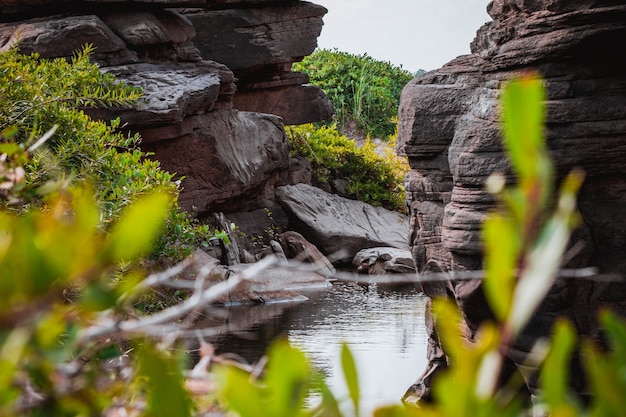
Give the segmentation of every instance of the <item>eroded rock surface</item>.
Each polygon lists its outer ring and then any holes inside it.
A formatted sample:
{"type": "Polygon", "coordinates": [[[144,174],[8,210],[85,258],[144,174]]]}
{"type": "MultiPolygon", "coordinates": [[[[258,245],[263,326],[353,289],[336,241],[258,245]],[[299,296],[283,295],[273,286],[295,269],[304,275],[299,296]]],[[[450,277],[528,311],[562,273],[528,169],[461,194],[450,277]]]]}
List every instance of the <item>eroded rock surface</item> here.
{"type": "MultiPolygon", "coordinates": [[[[472,45],[472,54],[456,58],[441,68],[415,79],[404,88],[400,104],[398,151],[408,157],[412,169],[406,181],[410,211],[410,243],[416,265],[421,273],[448,271],[478,270],[482,268],[481,224],[494,202],[483,186],[488,176],[494,172],[507,173],[509,181],[513,180],[501,145],[498,99],[503,83],[518,73],[528,70],[538,71],[544,78],[548,96],[546,134],[559,179],[576,166],[586,171],[586,179],[578,198],[583,224],[572,240],[584,249],[569,263],[569,267],[595,266],[603,273],[625,274],[626,218],[620,214],[626,210],[626,71],[626,55],[613,49],[626,41],[626,1],[596,1],[538,0],[534,1],[494,0],[487,6],[493,20],[480,28],[472,45]]],[[[599,335],[594,313],[602,306],[609,306],[621,312],[626,312],[626,292],[622,285],[611,284],[613,295],[609,297],[602,285],[588,281],[569,280],[556,285],[527,330],[513,348],[509,358],[512,364],[520,365],[535,339],[548,333],[554,318],[563,315],[570,317],[582,335],[599,335]]],[[[470,341],[480,321],[490,316],[479,282],[448,282],[425,285],[424,290],[432,297],[450,295],[462,306],[467,320],[470,341]]],[[[409,393],[413,400],[428,399],[432,372],[446,365],[446,357],[438,343],[431,319],[430,366],[409,393]]],[[[584,381],[581,370],[576,367],[572,380],[584,381]]],[[[529,390],[534,389],[533,381],[528,381],[529,390]]],[[[575,388],[584,394],[582,384],[575,388]]]]}

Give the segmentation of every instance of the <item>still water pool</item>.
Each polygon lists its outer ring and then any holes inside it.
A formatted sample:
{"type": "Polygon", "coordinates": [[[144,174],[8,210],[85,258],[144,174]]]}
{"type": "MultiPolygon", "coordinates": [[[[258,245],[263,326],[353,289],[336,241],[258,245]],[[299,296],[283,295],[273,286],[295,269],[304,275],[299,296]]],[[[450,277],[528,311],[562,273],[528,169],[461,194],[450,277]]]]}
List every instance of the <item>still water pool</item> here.
{"type": "Polygon", "coordinates": [[[422,372],[426,363],[426,345],[427,339],[424,322],[425,296],[415,288],[382,288],[374,284],[365,286],[351,283],[336,282],[326,290],[306,294],[310,300],[293,305],[282,303],[251,307],[229,307],[228,316],[232,316],[232,331],[214,341],[217,353],[232,352],[241,356],[250,363],[254,363],[261,357],[272,340],[279,336],[287,336],[292,344],[301,348],[317,368],[324,373],[333,392],[340,397],[346,395],[339,359],[341,344],[346,341],[354,355],[359,373],[364,415],[371,415],[371,410],[380,405],[398,403],[406,390],[422,372]],[[237,324],[242,316],[262,322],[246,327],[237,324]]]}

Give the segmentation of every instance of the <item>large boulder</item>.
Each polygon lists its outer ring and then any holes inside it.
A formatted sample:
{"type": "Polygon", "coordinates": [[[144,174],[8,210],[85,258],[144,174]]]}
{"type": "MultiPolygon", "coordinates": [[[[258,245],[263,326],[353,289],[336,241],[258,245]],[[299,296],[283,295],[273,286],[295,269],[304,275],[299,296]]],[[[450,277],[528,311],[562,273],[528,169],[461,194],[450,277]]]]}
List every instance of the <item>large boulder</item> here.
{"type": "Polygon", "coordinates": [[[305,238],[314,244],[335,263],[342,264],[351,262],[357,252],[364,248],[386,246],[408,250],[407,234],[408,220],[405,215],[379,207],[375,207],[365,203],[331,194],[307,184],[299,184],[279,187],[276,190],[278,201],[289,215],[293,224],[292,228],[299,231],[305,238]]]}
{"type": "MultiPolygon", "coordinates": [[[[503,83],[518,73],[529,70],[538,71],[545,80],[548,95],[546,133],[548,145],[556,165],[557,181],[574,167],[583,167],[587,177],[578,198],[583,224],[575,233],[572,241],[584,249],[569,262],[568,267],[596,266],[602,273],[625,274],[626,218],[620,214],[626,210],[626,105],[626,71],[626,56],[613,48],[626,42],[626,1],[494,0],[487,6],[493,21],[486,24],[477,32],[470,55],[458,57],[441,68],[414,79],[404,89],[400,102],[398,152],[408,157],[412,169],[406,181],[410,218],[410,241],[415,263],[421,273],[482,269],[481,227],[486,213],[494,207],[494,200],[484,188],[485,180],[494,172],[503,172],[513,181],[507,159],[501,146],[499,96],[503,83]]],[[[548,334],[554,318],[563,315],[572,319],[581,335],[598,337],[599,333],[594,311],[604,306],[626,313],[626,292],[616,284],[611,286],[614,296],[608,297],[602,284],[581,280],[568,280],[556,285],[526,331],[510,350],[509,360],[513,367],[521,366],[534,341],[548,334]]],[[[479,282],[449,281],[424,285],[425,292],[432,297],[450,295],[463,309],[470,341],[482,320],[491,316],[479,282]]],[[[448,364],[430,321],[429,367],[408,394],[414,400],[429,398],[433,372],[448,364]]],[[[584,381],[582,369],[574,368],[572,381],[584,381]]],[[[527,381],[529,391],[535,390],[534,381],[527,381]]],[[[583,394],[582,382],[575,388],[583,394]]]]}
{"type": "Polygon", "coordinates": [[[267,114],[222,110],[199,116],[188,118],[183,125],[187,128],[176,136],[165,140],[145,142],[141,147],[154,153],[154,157],[159,160],[164,169],[186,178],[183,182],[184,190],[179,199],[181,206],[189,211],[199,213],[215,211],[238,211],[254,209],[256,205],[267,206],[274,197],[274,188],[285,183],[289,164],[289,149],[280,117],[267,114]]]}

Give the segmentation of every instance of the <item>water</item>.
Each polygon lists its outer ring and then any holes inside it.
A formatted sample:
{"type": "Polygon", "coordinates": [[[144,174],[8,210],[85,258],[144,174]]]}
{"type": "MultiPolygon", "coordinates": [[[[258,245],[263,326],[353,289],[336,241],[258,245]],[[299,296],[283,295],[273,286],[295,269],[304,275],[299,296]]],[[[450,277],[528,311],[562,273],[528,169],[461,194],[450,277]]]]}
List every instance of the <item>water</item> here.
{"type": "Polygon", "coordinates": [[[382,289],[375,285],[365,286],[347,283],[334,283],[328,290],[307,294],[309,301],[295,304],[279,303],[250,307],[229,307],[228,312],[230,332],[214,341],[217,353],[232,352],[241,356],[249,363],[254,363],[262,356],[272,340],[280,335],[287,336],[290,342],[304,351],[312,362],[326,377],[332,391],[339,397],[345,397],[347,390],[344,384],[339,362],[341,343],[347,343],[355,358],[359,375],[364,415],[369,415],[376,406],[388,404],[397,404],[406,390],[424,370],[426,362],[426,334],[424,320],[425,296],[414,288],[396,289],[382,289]],[[247,327],[240,322],[241,315],[259,323],[247,327]]]}

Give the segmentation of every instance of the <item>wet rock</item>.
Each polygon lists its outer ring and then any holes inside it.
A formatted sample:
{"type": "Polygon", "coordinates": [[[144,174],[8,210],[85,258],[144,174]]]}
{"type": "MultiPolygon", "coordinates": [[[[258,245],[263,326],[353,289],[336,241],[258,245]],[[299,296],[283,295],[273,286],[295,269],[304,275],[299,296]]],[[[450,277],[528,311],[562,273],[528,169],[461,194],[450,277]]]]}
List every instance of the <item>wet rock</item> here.
{"type": "Polygon", "coordinates": [[[283,249],[285,256],[290,259],[300,262],[313,264],[316,268],[316,272],[326,277],[331,277],[335,274],[336,270],[330,261],[312,244],[305,239],[300,233],[293,231],[287,231],[280,234],[278,237],[280,245],[283,249]]]}

